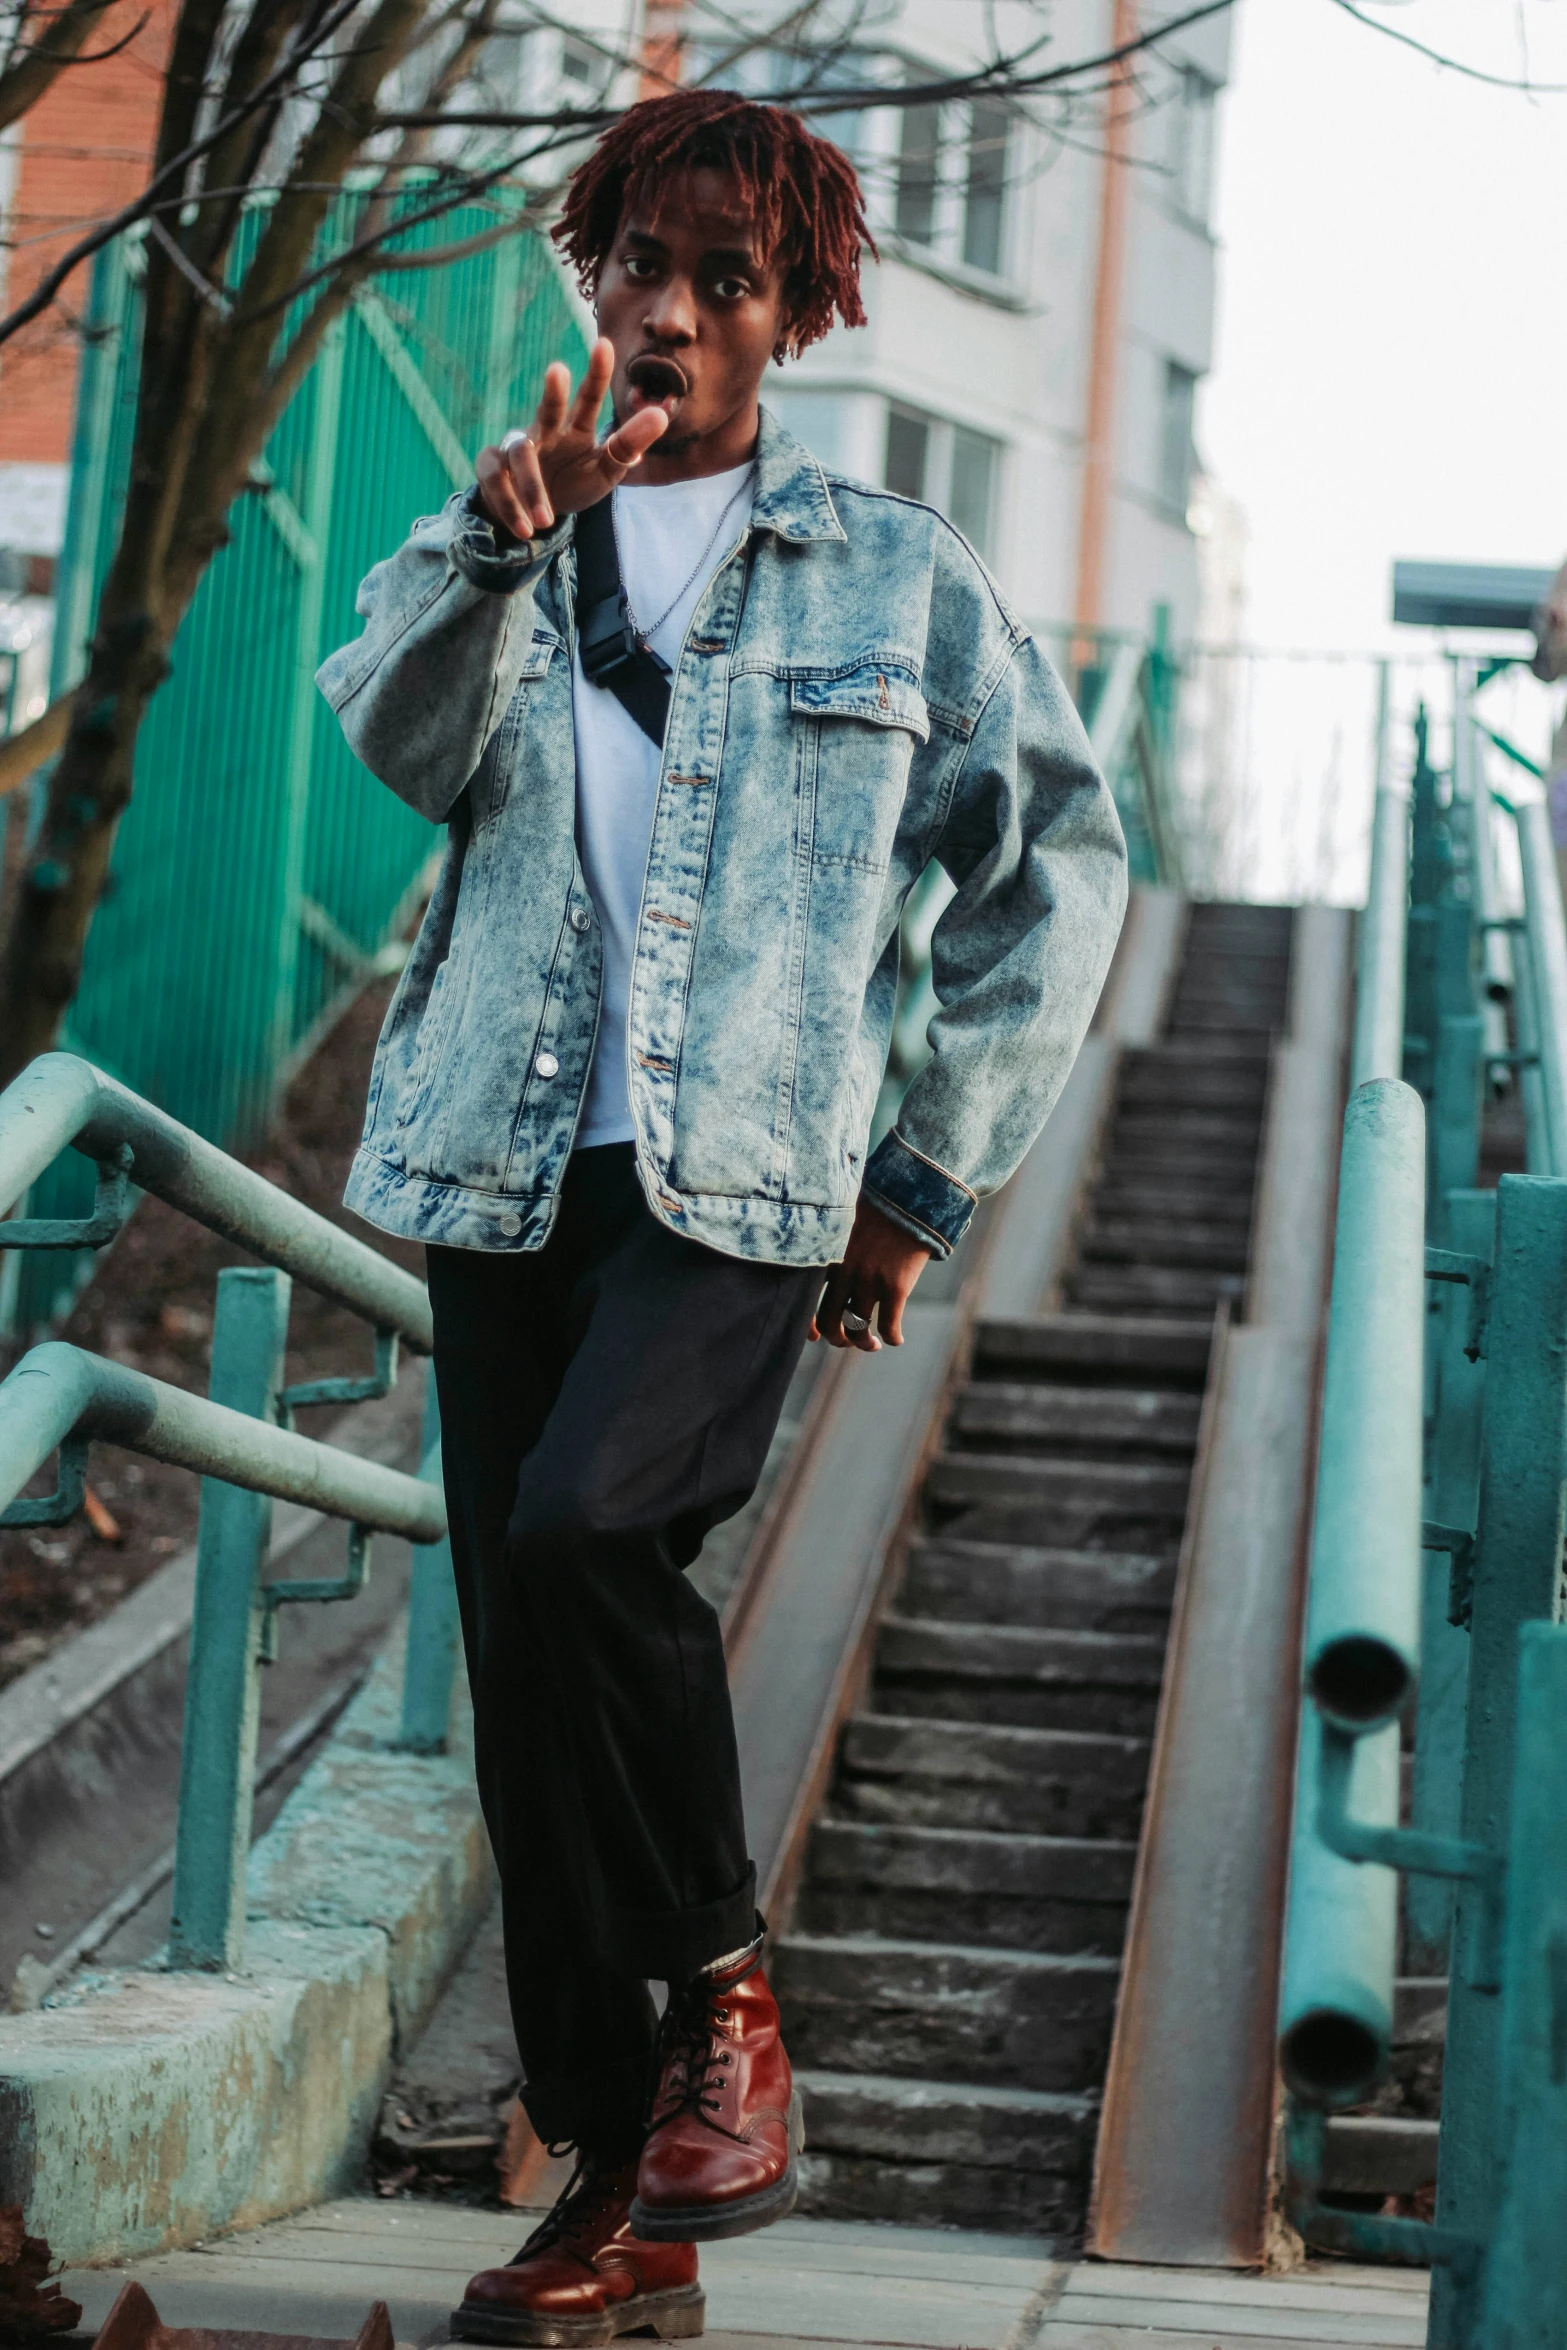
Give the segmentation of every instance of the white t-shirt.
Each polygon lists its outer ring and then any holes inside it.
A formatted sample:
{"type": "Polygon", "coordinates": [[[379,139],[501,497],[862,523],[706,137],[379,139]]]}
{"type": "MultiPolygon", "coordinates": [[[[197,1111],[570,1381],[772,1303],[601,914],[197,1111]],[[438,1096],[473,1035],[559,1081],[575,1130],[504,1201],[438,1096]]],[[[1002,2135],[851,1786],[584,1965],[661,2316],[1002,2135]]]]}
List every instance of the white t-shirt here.
{"type": "MultiPolygon", "coordinates": [[[[657,796],[662,753],[607,688],[588,683],[577,656],[573,676],[578,854],[600,924],[603,971],[599,1026],[576,1143],[583,1147],[634,1138],[627,1088],[627,1028],[632,960],[657,796]]],[[[749,518],[753,469],[750,464],[720,474],[664,485],[624,485],[613,493],[622,578],[634,613],[654,650],[674,668],[696,605],[749,518]],[[695,565],[696,574],[665,613],[695,565]]]]}

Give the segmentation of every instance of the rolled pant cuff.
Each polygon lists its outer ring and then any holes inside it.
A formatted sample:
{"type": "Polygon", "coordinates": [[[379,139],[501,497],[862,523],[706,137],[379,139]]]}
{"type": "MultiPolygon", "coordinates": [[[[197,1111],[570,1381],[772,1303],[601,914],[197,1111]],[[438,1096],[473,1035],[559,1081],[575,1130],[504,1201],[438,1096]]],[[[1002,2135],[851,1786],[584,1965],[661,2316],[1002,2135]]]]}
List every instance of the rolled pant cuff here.
{"type": "Polygon", "coordinates": [[[610,1965],[643,1978],[677,1985],[687,1982],[714,1959],[750,1943],[756,1935],[756,1871],[753,1863],[734,1892],[711,1904],[668,1912],[642,1913],[615,1909],[609,1913],[603,1955],[610,1965]]]}
{"type": "Polygon", "coordinates": [[[567,2141],[598,2154],[614,2155],[635,2150],[645,2137],[650,2084],[650,2056],[535,2084],[527,2082],[520,2091],[521,2100],[536,2135],[547,2145],[567,2141]]]}

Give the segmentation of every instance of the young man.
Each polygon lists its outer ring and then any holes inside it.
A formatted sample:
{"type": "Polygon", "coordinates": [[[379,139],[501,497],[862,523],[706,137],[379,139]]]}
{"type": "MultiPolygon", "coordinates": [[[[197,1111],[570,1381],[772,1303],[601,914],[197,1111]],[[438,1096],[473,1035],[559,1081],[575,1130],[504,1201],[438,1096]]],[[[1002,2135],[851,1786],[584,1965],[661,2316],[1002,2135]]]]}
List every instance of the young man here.
{"type": "Polygon", "coordinates": [[[579,392],[552,367],[534,427],[480,456],[476,488],[424,522],[360,592],[366,631],[320,672],[352,747],[371,770],[450,834],[444,870],[382,1036],[348,1202],[377,1226],[427,1243],[450,1518],[476,1718],[479,1781],[502,1882],[509,1987],[534,2128],[580,2151],[573,2188],[511,2266],[473,2279],[456,2330],[497,2342],[598,2342],[650,2325],[664,2337],[701,2330],[694,2242],[768,2224],[793,2203],[800,2113],[763,1969],[719,1623],[684,1577],[708,1530],[753,1490],[802,1343],[899,1344],[902,1308],[927,1257],[949,1254],[976,1202],[1014,1169],[1063,1084],[1098,993],[1125,905],[1124,850],[1114,810],[1063,689],[960,536],[929,509],[824,472],[757,404],[766,366],[862,315],[860,191],[845,158],[786,111],[697,90],[633,107],[574,177],[558,232],[603,330],[579,392]],[[958,884],[934,939],[934,1057],[910,1088],[896,1129],[865,1156],[894,1004],[900,904],[932,855],[958,884]],[[669,1986],[660,2029],[647,1984],[669,1986]],[[594,438],[606,390],[616,426],[594,438]]]}

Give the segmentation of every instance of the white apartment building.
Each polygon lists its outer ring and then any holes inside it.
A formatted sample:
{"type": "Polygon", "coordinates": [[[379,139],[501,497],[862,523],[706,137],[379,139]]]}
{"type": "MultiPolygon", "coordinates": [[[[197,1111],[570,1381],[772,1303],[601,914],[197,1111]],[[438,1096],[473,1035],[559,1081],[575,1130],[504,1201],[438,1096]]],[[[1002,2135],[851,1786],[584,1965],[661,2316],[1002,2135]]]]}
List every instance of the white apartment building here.
{"type": "MultiPolygon", "coordinates": [[[[860,167],[882,260],[865,271],[867,328],[833,335],[772,378],[763,397],[826,463],[937,504],[968,534],[1026,620],[1042,631],[1092,625],[1145,638],[1163,622],[1174,645],[1190,641],[1198,619],[1197,541],[1190,524],[1195,390],[1211,360],[1217,251],[1210,224],[1217,109],[1227,72],[1231,15],[1223,11],[1160,44],[1114,101],[1099,74],[1074,97],[987,98],[822,116],[817,126],[843,141],[860,167]],[[1107,135],[1126,159],[1107,161],[1107,135]]],[[[1007,51],[1050,34],[1031,62],[1041,68],[1102,54],[1176,10],[1161,0],[991,0],[842,0],[850,47],[832,54],[833,81],[927,84],[980,66],[992,37],[1007,51]]],[[[727,0],[725,7],[656,3],[641,9],[641,35],[682,38],[685,76],[712,73],[736,24],[763,34],[786,14],[779,0],[727,0]]],[[[557,0],[556,72],[586,88],[632,34],[630,11],[615,0],[557,0]]],[[[730,64],[721,78],[766,95],[786,92],[803,67],[762,48],[730,64]]],[[[533,87],[548,34],[528,37],[533,87]]],[[[612,85],[619,102],[632,94],[625,74],[612,85]]],[[[831,33],[825,10],[812,33],[831,33]]]]}

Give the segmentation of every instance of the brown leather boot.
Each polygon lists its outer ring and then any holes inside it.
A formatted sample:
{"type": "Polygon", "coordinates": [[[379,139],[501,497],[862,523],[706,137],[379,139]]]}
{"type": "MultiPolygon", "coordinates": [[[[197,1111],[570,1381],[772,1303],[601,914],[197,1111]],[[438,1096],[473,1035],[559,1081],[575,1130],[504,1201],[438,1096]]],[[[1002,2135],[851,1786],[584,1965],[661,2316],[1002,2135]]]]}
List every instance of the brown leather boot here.
{"type": "Polygon", "coordinates": [[[647,2142],[642,2151],[630,2221],[639,2236],[657,2242],[716,2240],[751,2232],[788,2215],[798,2194],[795,2154],[803,2147],[800,2101],[781,2039],[778,2007],[764,1976],[759,1947],[719,1975],[704,1975],[672,1996],[664,2021],[660,2073],[647,2142]]]}
{"type": "Polygon", "coordinates": [[[661,2342],[701,2336],[706,2308],[694,2243],[671,2240],[655,2244],[637,2239],[628,2219],[637,2176],[637,2157],[611,2165],[584,2154],[561,2198],[510,2263],[472,2277],[450,2324],[457,2339],[504,2345],[605,2345],[630,2332],[650,2332],[661,2342]]]}

